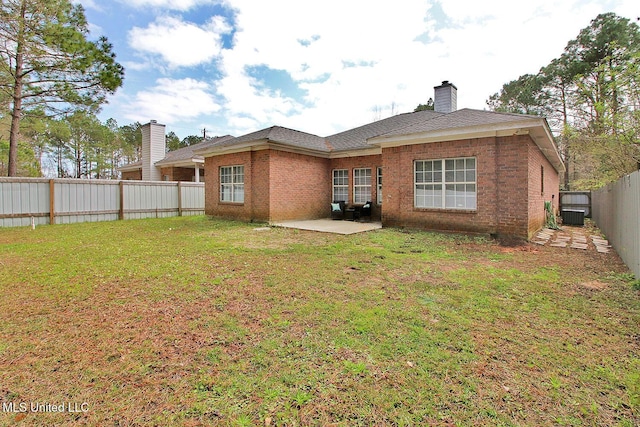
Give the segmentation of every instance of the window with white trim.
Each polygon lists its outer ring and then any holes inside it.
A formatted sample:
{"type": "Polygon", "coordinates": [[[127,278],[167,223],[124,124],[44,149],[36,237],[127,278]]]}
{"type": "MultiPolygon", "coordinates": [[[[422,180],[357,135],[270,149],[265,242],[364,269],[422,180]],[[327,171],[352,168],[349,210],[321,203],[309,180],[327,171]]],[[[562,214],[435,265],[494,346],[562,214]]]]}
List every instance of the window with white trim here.
{"type": "Polygon", "coordinates": [[[333,171],[333,201],[344,201],[346,204],[348,201],[349,179],[349,174],[347,169],[337,169],[333,171]]]}
{"type": "Polygon", "coordinates": [[[363,204],[371,200],[372,172],[371,168],[361,168],[353,170],[354,176],[354,203],[359,204],[363,204]]]}
{"type": "Polygon", "coordinates": [[[224,167],[220,167],[220,201],[227,202],[244,203],[244,166],[226,166],[224,167]]]}
{"type": "Polygon", "coordinates": [[[452,159],[426,160],[415,160],[414,165],[414,207],[421,208],[475,210],[477,205],[476,164],[476,158],[456,158],[452,159]]]}
{"type": "Polygon", "coordinates": [[[382,203],[382,167],[378,167],[377,170],[377,204],[381,205],[382,203]]]}

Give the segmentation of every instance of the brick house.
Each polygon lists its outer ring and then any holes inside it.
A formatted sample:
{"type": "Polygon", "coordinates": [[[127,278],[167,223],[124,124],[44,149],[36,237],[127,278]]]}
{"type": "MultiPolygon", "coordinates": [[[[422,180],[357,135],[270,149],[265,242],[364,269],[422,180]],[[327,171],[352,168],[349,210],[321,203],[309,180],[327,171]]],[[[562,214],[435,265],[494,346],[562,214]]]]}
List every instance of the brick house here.
{"type": "Polygon", "coordinates": [[[205,160],[205,212],[212,216],[245,220],[274,222],[283,220],[327,218],[331,201],[341,200],[352,205],[361,205],[372,201],[372,217],[389,226],[484,233],[528,238],[545,223],[544,201],[552,201],[557,208],[559,185],[559,174],[564,168],[546,120],[540,117],[467,109],[456,110],[457,87],[444,81],[435,91],[435,110],[402,114],[326,137],[275,126],[238,137],[216,141],[193,151],[205,160]]]}

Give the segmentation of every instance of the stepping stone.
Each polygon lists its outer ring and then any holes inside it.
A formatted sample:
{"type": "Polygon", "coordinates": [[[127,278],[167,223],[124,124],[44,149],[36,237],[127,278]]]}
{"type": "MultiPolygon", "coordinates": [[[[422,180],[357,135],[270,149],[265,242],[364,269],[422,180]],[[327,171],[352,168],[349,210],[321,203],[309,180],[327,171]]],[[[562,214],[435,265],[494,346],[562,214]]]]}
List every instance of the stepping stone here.
{"type": "Polygon", "coordinates": [[[582,238],[576,237],[577,238],[573,238],[573,242],[582,243],[586,244],[587,242],[586,238],[582,238]]]}
{"type": "Polygon", "coordinates": [[[567,247],[567,243],[565,242],[553,242],[549,245],[552,247],[563,247],[561,248],[567,247]]]}
{"type": "Polygon", "coordinates": [[[588,246],[587,244],[576,243],[572,243],[570,247],[576,249],[586,250],[588,246]]]}
{"type": "Polygon", "coordinates": [[[593,243],[596,245],[609,245],[609,242],[607,240],[599,239],[592,238],[593,243]]]}
{"type": "Polygon", "coordinates": [[[544,246],[547,242],[547,240],[535,240],[532,242],[539,245],[543,245],[544,246]]]}
{"type": "Polygon", "coordinates": [[[602,253],[609,253],[610,251],[607,247],[597,246],[596,247],[597,252],[602,253]]]}

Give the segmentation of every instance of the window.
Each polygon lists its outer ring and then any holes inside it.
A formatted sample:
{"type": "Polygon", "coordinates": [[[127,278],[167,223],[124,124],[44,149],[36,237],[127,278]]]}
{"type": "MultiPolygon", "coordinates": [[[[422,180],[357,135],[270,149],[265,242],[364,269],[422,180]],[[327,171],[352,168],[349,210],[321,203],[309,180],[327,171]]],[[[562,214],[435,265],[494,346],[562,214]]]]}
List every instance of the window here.
{"type": "Polygon", "coordinates": [[[359,169],[354,169],[354,203],[359,204],[364,204],[371,199],[372,172],[370,168],[363,168],[359,169]]]}
{"type": "Polygon", "coordinates": [[[220,201],[227,202],[244,203],[244,166],[228,166],[226,167],[220,167],[220,201]]]}
{"type": "Polygon", "coordinates": [[[414,206],[418,208],[426,208],[472,210],[476,209],[476,158],[458,158],[456,159],[428,160],[414,161],[414,206]]]}
{"type": "Polygon", "coordinates": [[[338,169],[333,171],[333,201],[341,201],[348,202],[348,192],[349,186],[348,169],[338,169]]]}
{"type": "Polygon", "coordinates": [[[382,167],[378,167],[377,170],[377,204],[382,204],[382,167]]]}
{"type": "Polygon", "coordinates": [[[544,195],[544,166],[541,166],[541,173],[540,171],[541,177],[541,195],[545,196],[544,195]]]}

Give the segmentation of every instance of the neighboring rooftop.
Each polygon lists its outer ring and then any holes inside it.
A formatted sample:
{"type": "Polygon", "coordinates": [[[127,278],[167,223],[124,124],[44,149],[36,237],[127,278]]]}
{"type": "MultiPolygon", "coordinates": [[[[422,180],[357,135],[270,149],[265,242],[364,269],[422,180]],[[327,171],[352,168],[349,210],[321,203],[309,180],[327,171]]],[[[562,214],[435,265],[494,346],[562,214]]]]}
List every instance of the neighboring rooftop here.
{"type": "Polygon", "coordinates": [[[234,137],[230,135],[223,136],[218,136],[209,138],[202,142],[188,146],[172,151],[167,152],[165,158],[155,163],[158,167],[167,164],[175,164],[183,161],[190,162],[194,158],[201,158],[203,157],[196,154],[194,150],[206,149],[206,148],[224,141],[233,139],[234,137]]]}

